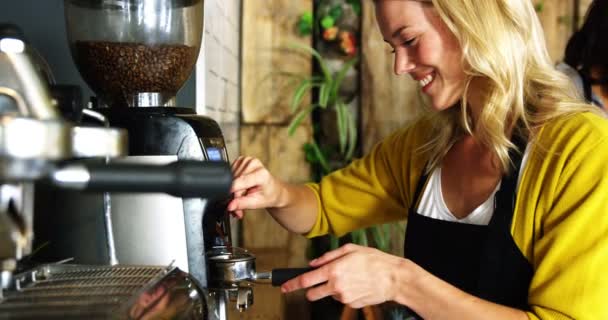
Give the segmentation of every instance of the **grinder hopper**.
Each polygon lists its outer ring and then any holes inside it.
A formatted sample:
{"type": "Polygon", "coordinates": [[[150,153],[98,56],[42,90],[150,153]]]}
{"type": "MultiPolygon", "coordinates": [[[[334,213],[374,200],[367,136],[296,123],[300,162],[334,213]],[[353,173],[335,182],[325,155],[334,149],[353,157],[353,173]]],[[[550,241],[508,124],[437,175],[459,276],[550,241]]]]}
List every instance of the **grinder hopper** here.
{"type": "Polygon", "coordinates": [[[203,28],[203,0],[65,0],[66,26],[72,55],[79,71],[87,83],[98,96],[102,105],[113,107],[163,106],[172,104],[172,100],[188,78],[195,65],[201,45],[203,28]]]}

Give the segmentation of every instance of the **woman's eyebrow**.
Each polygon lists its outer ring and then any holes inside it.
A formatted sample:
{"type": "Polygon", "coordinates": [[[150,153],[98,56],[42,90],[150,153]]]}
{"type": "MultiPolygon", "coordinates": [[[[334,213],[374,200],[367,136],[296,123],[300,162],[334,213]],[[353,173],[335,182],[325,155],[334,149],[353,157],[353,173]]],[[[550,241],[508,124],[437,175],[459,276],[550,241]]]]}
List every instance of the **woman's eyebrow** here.
{"type": "MultiPolygon", "coordinates": [[[[408,28],[408,26],[402,26],[392,33],[394,34],[391,35],[391,39],[397,38],[403,30],[408,28]]],[[[391,42],[387,39],[383,39],[385,42],[389,43],[391,42]]]]}

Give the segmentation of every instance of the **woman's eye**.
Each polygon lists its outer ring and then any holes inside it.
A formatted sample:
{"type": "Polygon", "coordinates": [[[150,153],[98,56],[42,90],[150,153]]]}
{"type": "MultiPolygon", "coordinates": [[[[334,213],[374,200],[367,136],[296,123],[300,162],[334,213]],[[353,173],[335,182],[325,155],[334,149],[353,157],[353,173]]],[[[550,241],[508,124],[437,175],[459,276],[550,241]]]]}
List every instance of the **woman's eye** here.
{"type": "MultiPolygon", "coordinates": [[[[408,47],[412,45],[416,38],[411,38],[411,39],[404,41],[401,46],[408,47]]],[[[391,52],[391,53],[395,53],[395,48],[393,48],[391,52]]]]}

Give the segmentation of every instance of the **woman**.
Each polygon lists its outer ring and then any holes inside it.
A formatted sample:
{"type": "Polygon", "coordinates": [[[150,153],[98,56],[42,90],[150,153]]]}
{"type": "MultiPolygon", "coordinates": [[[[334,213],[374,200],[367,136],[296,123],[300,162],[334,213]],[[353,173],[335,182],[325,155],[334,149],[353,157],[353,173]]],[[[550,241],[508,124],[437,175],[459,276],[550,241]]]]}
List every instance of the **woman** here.
{"type": "Polygon", "coordinates": [[[374,224],[407,219],[405,259],[372,249],[349,244],[310,262],[315,269],[282,285],[283,293],[306,288],[308,300],[330,296],[355,308],[387,301],[403,304],[425,319],[608,319],[608,277],[600,276],[608,265],[608,123],[593,106],[579,102],[567,78],[553,68],[545,47],[541,28],[530,0],[441,0],[425,1],[403,0],[376,0],[376,18],[384,39],[394,50],[396,75],[408,74],[416,80],[431,103],[428,112],[419,120],[385,139],[363,158],[315,183],[303,186],[284,183],[271,175],[256,158],[238,158],[233,165],[235,198],[227,208],[241,218],[244,209],[265,208],[284,228],[312,237],[328,233],[341,234],[374,224]]]}
{"type": "Polygon", "coordinates": [[[586,100],[608,111],[608,41],[606,41],[606,33],[608,33],[608,0],[596,0],[590,4],[583,26],[570,39],[566,48],[565,57],[565,63],[558,64],[558,68],[572,78],[580,92],[584,96],[586,100]]]}

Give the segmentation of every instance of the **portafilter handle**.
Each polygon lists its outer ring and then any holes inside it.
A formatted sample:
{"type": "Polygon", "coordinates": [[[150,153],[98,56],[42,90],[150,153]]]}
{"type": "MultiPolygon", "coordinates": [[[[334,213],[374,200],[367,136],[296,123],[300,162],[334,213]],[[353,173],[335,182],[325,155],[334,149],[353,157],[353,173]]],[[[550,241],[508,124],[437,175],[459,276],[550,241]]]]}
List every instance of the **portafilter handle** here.
{"type": "Polygon", "coordinates": [[[255,274],[254,282],[261,280],[270,280],[271,286],[280,286],[284,283],[307,272],[314,270],[316,268],[308,267],[303,268],[279,268],[273,269],[269,272],[260,272],[255,274]]]}
{"type": "Polygon", "coordinates": [[[63,188],[87,191],[106,192],[152,193],[166,193],[177,197],[188,198],[213,198],[228,195],[232,181],[232,173],[229,164],[225,162],[217,162],[185,160],[181,160],[165,165],[159,165],[124,163],[93,164],[89,163],[73,163],[57,169],[52,173],[51,178],[53,184],[63,188]]]}

